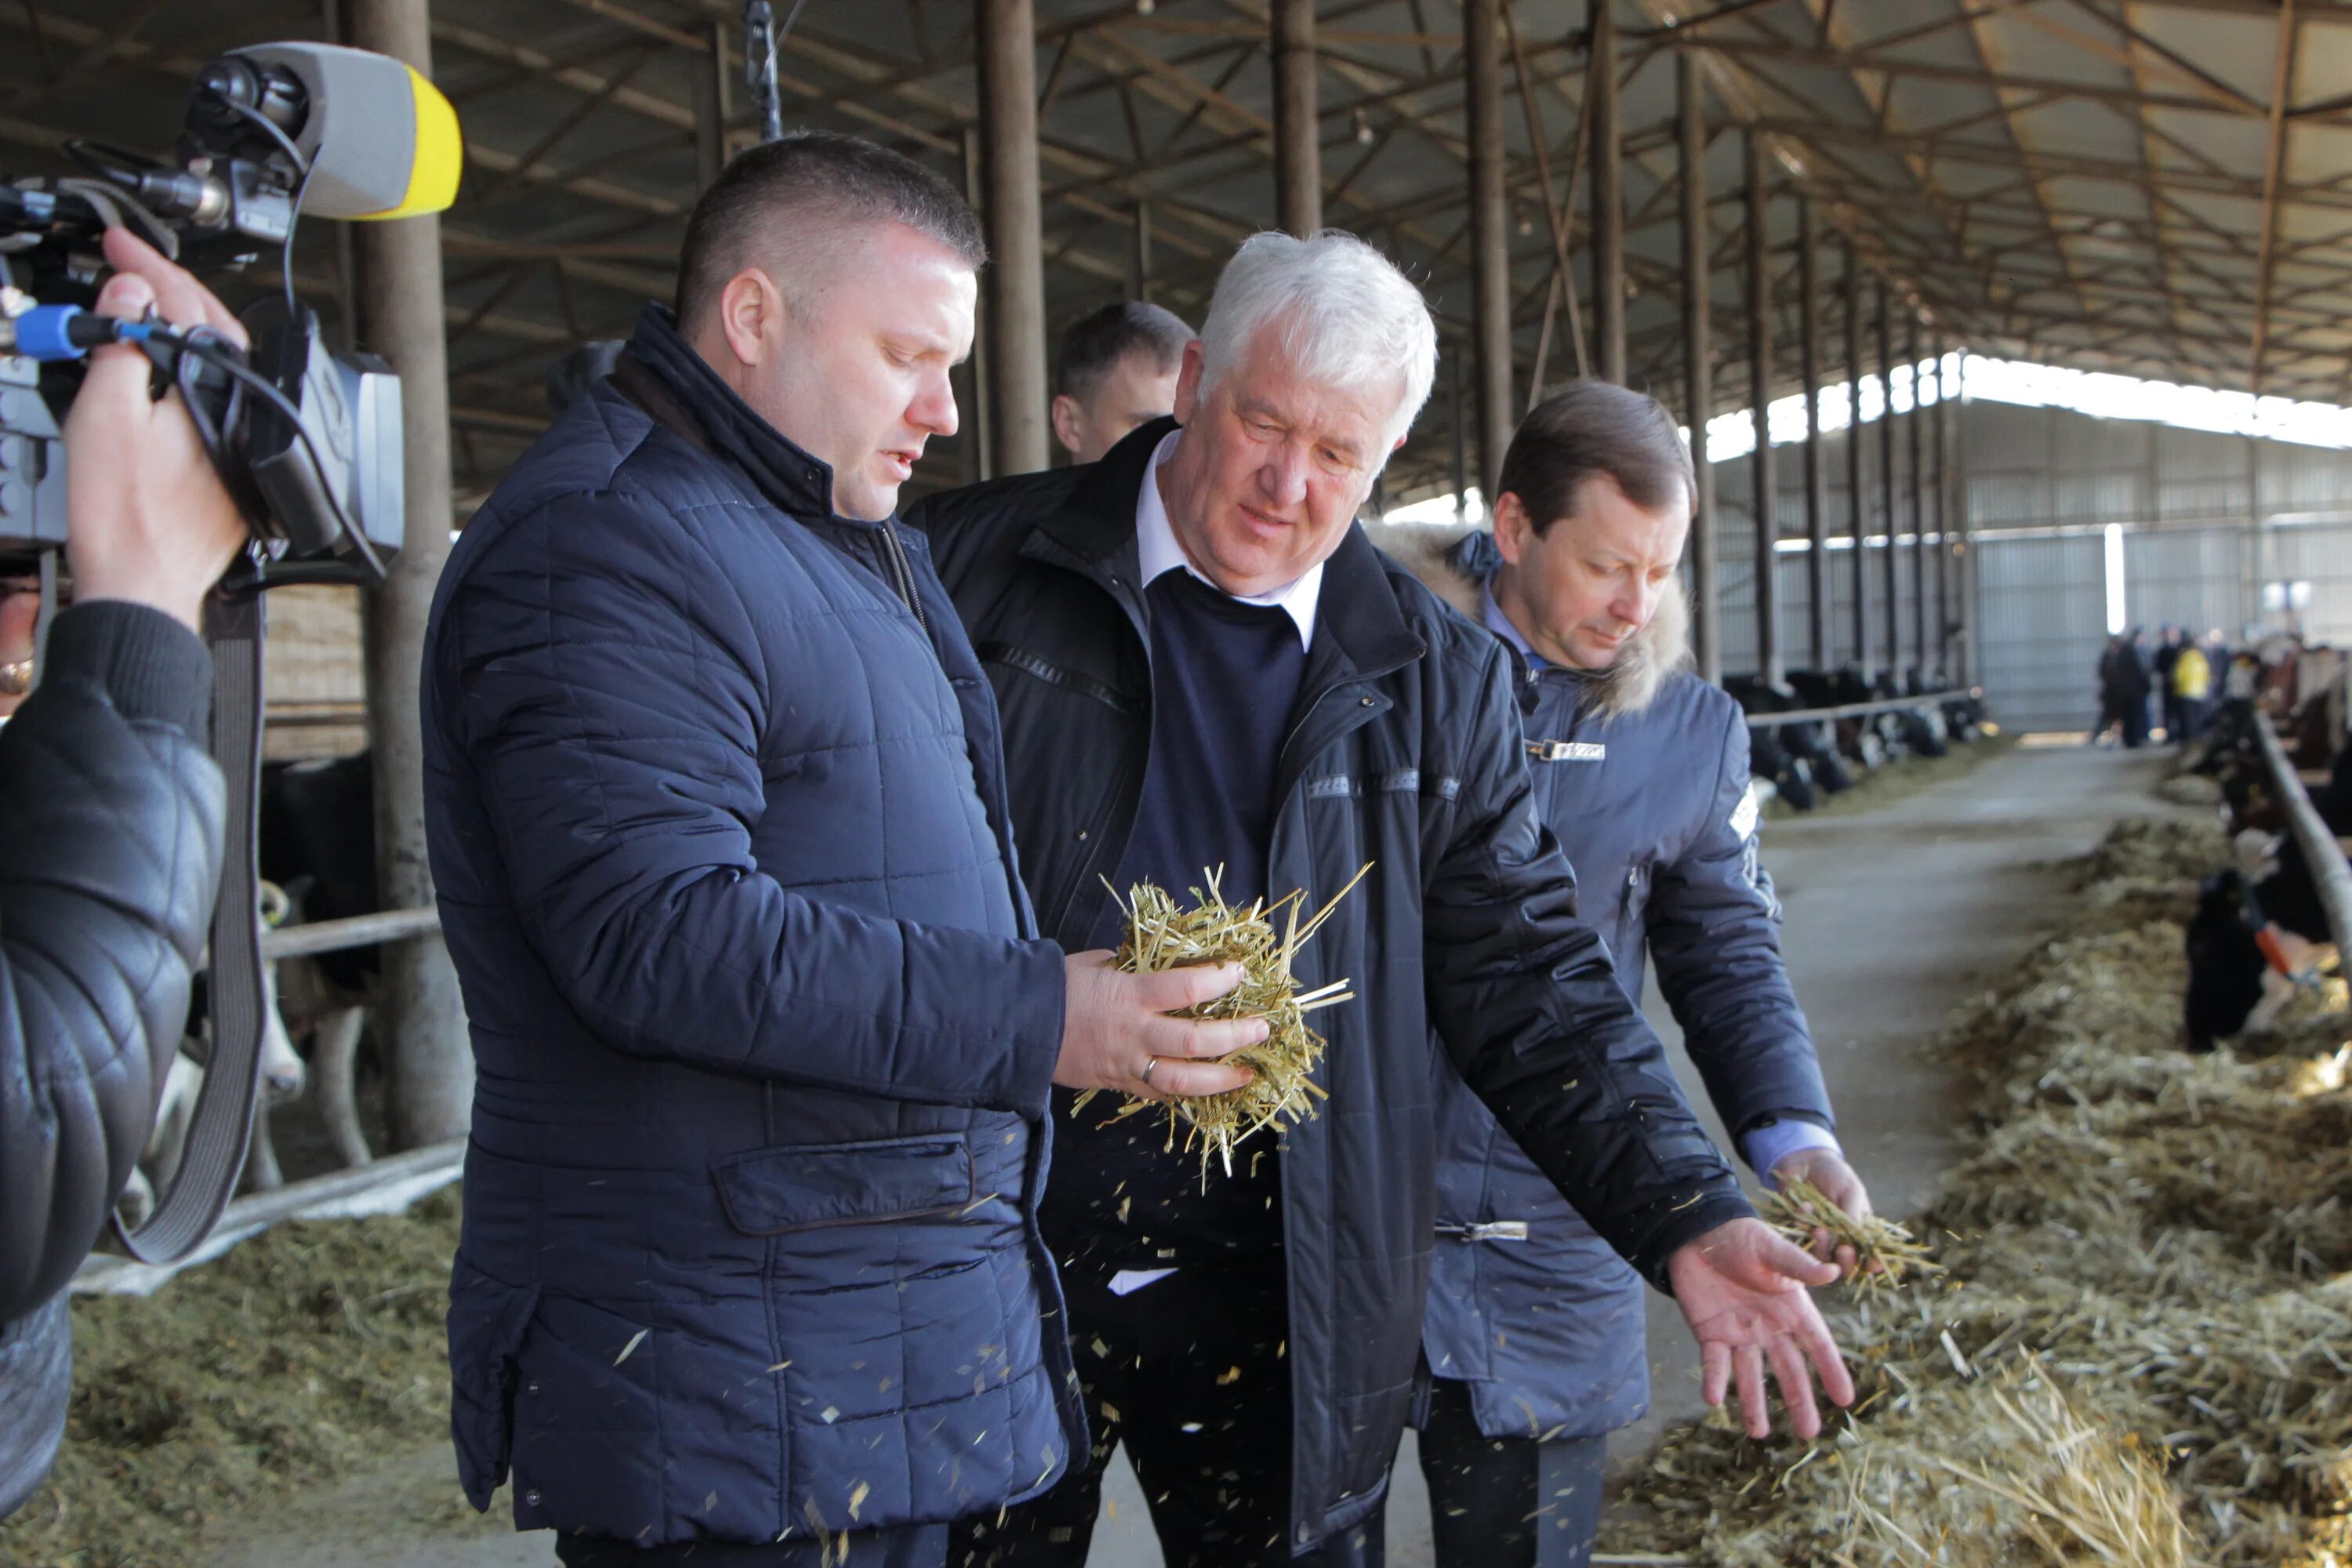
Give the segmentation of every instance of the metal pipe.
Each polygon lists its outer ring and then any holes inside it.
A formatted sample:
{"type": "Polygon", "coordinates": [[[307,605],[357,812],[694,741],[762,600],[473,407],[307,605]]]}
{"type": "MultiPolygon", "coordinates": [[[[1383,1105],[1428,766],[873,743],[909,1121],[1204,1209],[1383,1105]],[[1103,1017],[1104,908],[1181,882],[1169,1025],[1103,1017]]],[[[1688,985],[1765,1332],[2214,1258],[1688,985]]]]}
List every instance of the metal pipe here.
{"type": "Polygon", "coordinates": [[[1131,300],[1146,303],[1152,301],[1153,276],[1151,237],[1151,207],[1148,201],[1139,200],[1133,205],[1131,242],[1129,258],[1128,295],[1131,300]]]}
{"type": "Polygon", "coordinates": [[[1452,472],[1455,524],[1466,522],[1467,458],[1468,438],[1462,374],[1463,354],[1457,342],[1448,355],[1450,380],[1450,416],[1452,441],[1452,472]]]}
{"type": "MultiPolygon", "coordinates": [[[[388,359],[402,378],[405,544],[391,563],[386,582],[363,597],[364,658],[374,782],[379,898],[387,909],[425,908],[436,903],[425,832],[420,669],[429,605],[449,549],[451,509],[450,445],[440,219],[426,216],[353,226],[357,335],[361,347],[388,359]]],[[[375,1024],[390,1057],[389,1100],[392,1142],[403,1150],[461,1135],[471,1122],[473,1061],[457,978],[445,947],[436,939],[417,937],[383,947],[375,1024]]],[[[400,58],[428,79],[433,74],[427,0],[351,0],[349,44],[400,58]]]]}
{"type": "Polygon", "coordinates": [[[1682,310],[1685,327],[1685,417],[1689,429],[1696,481],[1690,543],[1693,641],[1697,671],[1707,683],[1721,684],[1715,480],[1706,452],[1706,432],[1714,401],[1711,328],[1710,232],[1707,215],[1706,132],[1700,56],[1682,50],[1676,58],[1680,148],[1682,282],[1682,310]]]}
{"type": "Polygon", "coordinates": [[[1953,504],[1957,529],[1959,536],[1956,611],[1958,623],[1958,660],[1960,679],[1973,685],[1983,679],[1978,637],[1978,570],[1967,478],[1969,468],[1965,411],[1967,405],[1967,351],[1964,345],[1955,353],[1955,396],[1951,423],[1953,504]]]}
{"type": "Polygon", "coordinates": [[[1622,385],[1627,377],[1626,314],[1627,300],[1624,254],[1622,123],[1617,73],[1616,27],[1612,0],[1597,0],[1592,8],[1591,58],[1588,73],[1592,118],[1591,156],[1594,286],[1593,321],[1600,376],[1622,385]]]}
{"type": "Polygon", "coordinates": [[[1864,681],[1874,681],[1875,668],[1871,642],[1871,610],[1865,541],[1868,531],[1869,509],[1864,485],[1864,429],[1861,416],[1862,347],[1862,300],[1860,258],[1850,242],[1843,249],[1843,347],[1850,416],[1844,452],[1853,545],[1852,574],[1853,584],[1852,612],[1855,662],[1864,681]]]}
{"type": "Polygon", "coordinates": [[[1955,672],[1950,583],[1957,565],[1951,524],[1949,456],[1950,402],[1944,368],[1948,346],[1939,331],[1931,342],[1937,397],[1934,415],[1932,445],[1937,546],[1933,557],[1936,563],[1934,593],[1937,668],[1940,675],[1949,679],[1955,672]]]}
{"type": "MultiPolygon", "coordinates": [[[[966,364],[958,368],[964,378],[963,394],[969,398],[970,420],[958,437],[968,456],[966,478],[972,482],[987,480],[1001,471],[995,464],[992,383],[992,335],[988,309],[983,308],[975,325],[974,344],[966,364]]],[[[969,124],[962,131],[961,152],[966,202],[976,212],[984,214],[982,161],[980,129],[969,124]]]]}
{"type": "Polygon", "coordinates": [[[2285,807],[2288,822],[2311,873],[2324,910],[2330,936],[2341,952],[2352,952],[2352,866],[2333,833],[2313,805],[2296,771],[2286,755],[2268,714],[2256,709],[2256,729],[2273,790],[2285,807]]]}
{"type": "Polygon", "coordinates": [[[1512,431],[1513,416],[1507,176],[1501,82],[1500,0],[1464,0],[1465,58],[1470,136],[1474,332],[1476,342],[1476,399],[1481,489],[1491,514],[1500,465],[1512,431]]]}
{"type": "Polygon", "coordinates": [[[1928,511],[1926,466],[1923,458],[1926,411],[1921,400],[1919,320],[1915,312],[1906,317],[1906,354],[1912,407],[1906,422],[1914,544],[1912,586],[1914,657],[1914,675],[1924,683],[1928,678],[1929,636],[1927,596],[1928,511]]]}
{"type": "Polygon", "coordinates": [[[1886,711],[1916,710],[1944,701],[1978,696],[1972,688],[1950,687],[1943,689],[1824,708],[1742,716],[1750,728],[1770,728],[1813,721],[1825,721],[1886,711]]]}
{"type": "Polygon", "coordinates": [[[709,189],[727,162],[725,129],[729,116],[730,54],[724,22],[713,19],[708,29],[710,48],[707,58],[690,58],[687,64],[691,76],[698,192],[709,189]]]}
{"type": "Polygon", "coordinates": [[[1773,342],[1766,147],[1764,138],[1751,130],[1743,137],[1747,234],[1747,300],[1749,398],[1755,444],[1750,458],[1758,673],[1768,686],[1780,686],[1784,677],[1779,582],[1779,534],[1777,476],[1767,411],[1772,392],[1773,342]]]}
{"type": "Polygon", "coordinates": [[[983,217],[992,261],[983,273],[990,344],[987,371],[992,400],[994,474],[1009,476],[1045,468],[1048,459],[1048,405],[1033,0],[979,0],[976,8],[983,217]]]}
{"type": "Polygon", "coordinates": [[[1828,524],[1819,410],[1822,361],[1819,278],[1819,237],[1809,200],[1800,196],[1796,207],[1799,235],[1800,333],[1800,370],[1804,399],[1805,434],[1802,454],[1805,500],[1810,658],[1812,668],[1824,672],[1832,668],[1834,653],[1828,547],[1828,524]]]}
{"type": "Polygon", "coordinates": [[[1275,0],[1271,16],[1275,84],[1275,138],[1277,221],[1282,228],[1299,237],[1309,237],[1323,227],[1314,0],[1275,0]]]}
{"type": "Polygon", "coordinates": [[[1876,344],[1883,400],[1882,418],[1879,422],[1881,468],[1879,478],[1886,534],[1883,563],[1884,610],[1888,673],[1899,683],[1903,679],[1899,570],[1897,492],[1895,480],[1896,453],[1892,402],[1893,354],[1889,290],[1884,277],[1875,279],[1876,344]]]}

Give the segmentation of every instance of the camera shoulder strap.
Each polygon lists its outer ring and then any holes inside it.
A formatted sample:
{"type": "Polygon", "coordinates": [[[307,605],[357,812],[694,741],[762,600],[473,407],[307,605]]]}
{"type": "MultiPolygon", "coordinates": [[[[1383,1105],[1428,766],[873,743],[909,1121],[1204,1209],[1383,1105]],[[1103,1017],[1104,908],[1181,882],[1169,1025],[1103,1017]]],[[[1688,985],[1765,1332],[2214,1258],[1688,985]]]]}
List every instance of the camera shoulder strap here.
{"type": "Polygon", "coordinates": [[[243,1170],[251,1131],[266,1024],[256,849],[262,725],[264,605],[260,594],[214,595],[207,607],[205,634],[214,664],[213,751],[224,772],[228,804],[222,885],[211,928],[209,963],[212,1050],[179,1165],[147,1222],[131,1232],[114,1220],[117,1237],[130,1256],[152,1265],[181,1260],[208,1237],[233,1195],[243,1170]]]}

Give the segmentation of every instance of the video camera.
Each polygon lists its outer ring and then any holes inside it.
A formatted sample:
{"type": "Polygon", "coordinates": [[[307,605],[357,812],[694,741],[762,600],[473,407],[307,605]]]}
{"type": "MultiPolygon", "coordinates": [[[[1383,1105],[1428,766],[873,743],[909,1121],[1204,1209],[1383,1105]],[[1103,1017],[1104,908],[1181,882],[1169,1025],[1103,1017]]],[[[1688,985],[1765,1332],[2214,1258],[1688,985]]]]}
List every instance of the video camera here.
{"type": "Polygon", "coordinates": [[[238,48],[205,65],[193,86],[177,164],[162,164],[96,142],[68,141],[63,149],[87,175],[0,184],[0,574],[11,559],[29,565],[66,542],[65,473],[59,424],[90,349],[112,342],[137,342],[156,364],[159,390],[176,384],[224,481],[252,524],[257,543],[226,585],[233,592],[292,582],[378,582],[404,532],[399,378],[377,357],[334,353],[292,286],[292,239],[301,216],[377,220],[442,210],[454,199],[462,157],[456,111],[428,81],[400,61],[362,50],[301,42],[238,48]],[[236,268],[270,247],[283,256],[286,289],[246,311],[249,354],[213,330],[112,321],[88,312],[100,279],[99,239],[119,223],[184,264],[236,268]]]}
{"type": "Polygon", "coordinates": [[[207,954],[211,1057],[177,1172],[143,1225],[115,1233],[131,1255],[154,1264],[184,1258],[210,1233],[235,1189],[248,1148],[269,999],[260,951],[256,843],[263,699],[263,589],[291,583],[378,583],[404,537],[401,383],[382,359],[333,353],[293,288],[293,236],[301,216],[380,220],[443,210],[455,199],[463,153],[455,110],[426,79],[398,60],[358,49],[283,42],[235,50],[205,65],[194,82],[174,164],[82,140],[64,143],[84,175],[0,183],[0,575],[37,574],[43,601],[37,646],[56,604],[58,553],[67,541],[67,473],[61,424],[91,349],[118,342],[139,345],[154,365],[156,396],[176,387],[219,476],[251,525],[251,544],[206,605],[205,632],[215,670],[210,748],[229,785],[225,867],[207,954]],[[236,268],[275,247],[282,259],[285,288],[244,311],[249,353],[213,328],[104,318],[89,311],[101,278],[103,234],[125,226],[184,266],[236,268]]]}

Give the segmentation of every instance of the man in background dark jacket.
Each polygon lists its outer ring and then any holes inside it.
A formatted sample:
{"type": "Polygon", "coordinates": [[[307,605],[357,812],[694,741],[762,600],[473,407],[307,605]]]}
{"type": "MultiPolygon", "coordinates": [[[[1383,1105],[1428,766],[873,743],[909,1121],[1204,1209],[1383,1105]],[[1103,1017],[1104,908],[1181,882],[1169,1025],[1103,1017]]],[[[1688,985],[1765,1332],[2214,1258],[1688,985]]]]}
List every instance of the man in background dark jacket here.
{"type": "Polygon", "coordinates": [[[1352,518],[1427,394],[1435,362],[1434,328],[1413,286],[1363,241],[1329,231],[1310,240],[1259,234],[1229,262],[1180,378],[1176,419],[1141,427],[1095,466],[1011,479],[926,500],[919,513],[1001,701],[1025,878],[1048,928],[1070,946],[1110,947],[1123,931],[1105,879],[1183,890],[1217,867],[1234,902],[1303,891],[1312,910],[1370,868],[1296,963],[1303,987],[1346,981],[1353,997],[1311,1016],[1327,1039],[1318,1115],[1241,1148],[1229,1173],[1166,1149],[1160,1120],[1066,1102],[1045,1219],[1064,1272],[1097,1448],[1055,1492],[965,1534],[980,1561],[1008,1564],[1082,1563],[1110,1448],[1127,1443],[1171,1565],[1364,1562],[1412,1391],[1434,1218],[1436,1030],[1455,1069],[1628,1259],[1677,1296],[1705,1349],[1715,1399],[1735,1363],[1750,1427],[1763,1426],[1762,1357],[1769,1352],[1799,1432],[1819,1429],[1805,1358],[1842,1402],[1851,1386],[1803,1287],[1835,1276],[1762,1226],[1684,1100],[1657,1040],[1616,984],[1600,937],[1575,915],[1572,874],[1538,816],[1521,746],[1508,651],[1374,550],[1352,518]]]}
{"type": "MultiPolygon", "coordinates": [[[[225,803],[221,775],[205,751],[211,664],[196,631],[204,598],[248,533],[175,394],[159,404],[149,396],[149,363],[137,348],[98,350],[67,422],[68,553],[76,602],[52,624],[37,689],[0,731],[0,1517],[18,1508],[47,1474],[66,1424],[70,1360],[65,1287],[103,1228],[148,1136],[163,1074],[178,1048],[220,877],[225,803]]],[[[101,313],[135,318],[152,309],[175,325],[210,324],[242,340],[233,318],[192,278],[120,229],[107,235],[106,258],[119,269],[98,300],[101,313]]]]}
{"type": "Polygon", "coordinates": [[[1013,1502],[1049,1485],[1082,1436],[1053,1268],[1036,1228],[1050,1084],[1106,1087],[1152,1070],[1163,1093],[1217,1092],[1244,1076],[1204,1060],[1264,1037],[1262,1021],[1187,1025],[1161,1016],[1233,988],[1236,972],[1120,976],[1040,939],[1015,873],[994,701],[922,545],[891,513],[927,439],[957,428],[948,371],[970,351],[982,242],[976,219],[946,184],[901,156],[850,137],[803,132],[741,154],[701,198],[688,226],[677,315],[648,306],[625,353],[507,476],[453,551],[433,612],[424,669],[427,824],[444,930],[465,991],[478,1076],[449,1320],[454,1435],[467,1492],[482,1508],[512,1464],[517,1526],[556,1529],[565,1563],[737,1565],[937,1563],[950,1520],[1013,1502]]]}
{"type": "MultiPolygon", "coordinates": [[[[1528,413],[1503,459],[1492,531],[1468,532],[1440,558],[1422,552],[1423,576],[1511,648],[1538,810],[1578,870],[1580,914],[1607,938],[1621,987],[1637,1004],[1649,958],[1713,1100],[1750,1167],[1771,1183],[1801,1176],[1852,1210],[1869,1211],[1864,1186],[1842,1156],[1811,1037],[1779,952],[1779,906],[1759,859],[1744,716],[1727,694],[1683,668],[1686,616],[1675,571],[1689,526],[1696,483],[1688,449],[1672,415],[1651,397],[1606,382],[1563,387],[1528,413]]],[[[1420,1444],[1439,1563],[1497,1568],[1582,1568],[1598,1528],[1607,1434],[1639,1418],[1649,1402],[1642,1283],[1461,1082],[1443,1085],[1438,1237],[1423,1343],[1434,1386],[1420,1444]]]]}

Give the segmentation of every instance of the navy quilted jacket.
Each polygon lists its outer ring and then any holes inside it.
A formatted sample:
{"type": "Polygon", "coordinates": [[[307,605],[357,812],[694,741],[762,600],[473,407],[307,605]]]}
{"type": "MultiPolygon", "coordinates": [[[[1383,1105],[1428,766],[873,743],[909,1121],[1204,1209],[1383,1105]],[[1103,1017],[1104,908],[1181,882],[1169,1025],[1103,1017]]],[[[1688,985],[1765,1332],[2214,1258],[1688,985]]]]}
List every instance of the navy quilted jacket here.
{"type": "Polygon", "coordinates": [[[461,1480],[479,1508],[512,1464],[516,1523],[656,1542],[759,1542],[991,1512],[1045,1487],[1083,1436],[1062,1335],[1040,1333],[1061,1303],[1034,1215],[1047,1162],[1044,1121],[1065,1005],[1061,951],[1037,937],[1013,864],[995,706],[918,535],[830,515],[830,473],[761,421],[650,308],[616,376],[572,407],[507,477],[455,549],[434,606],[423,679],[428,828],[444,928],[465,989],[478,1076],[448,1326],[461,1480]]]}
{"type": "MultiPolygon", "coordinates": [[[[1830,1107],[1809,1031],[1787,977],[1779,945],[1780,910],[1757,853],[1745,719],[1728,696],[1687,672],[1667,674],[1646,706],[1612,715],[1595,711],[1580,673],[1555,666],[1529,673],[1519,664],[1521,703],[1538,810],[1577,869],[1580,914],[1608,939],[1619,982],[1638,1005],[1650,959],[1717,1110],[1736,1134],[1767,1116],[1796,1116],[1829,1126],[1830,1107]]],[[[1437,1375],[1466,1381],[1482,1430],[1489,1436],[1598,1436],[1639,1419],[1649,1399],[1642,1282],[1457,1076],[1447,1073],[1440,1091],[1439,1243],[1433,1259],[1424,1353],[1437,1375]],[[1525,1224],[1525,1240],[1493,1239],[1495,1224],[1525,1224]]],[[[1470,534],[1451,558],[1482,586],[1500,560],[1488,533],[1470,534]]]]}

